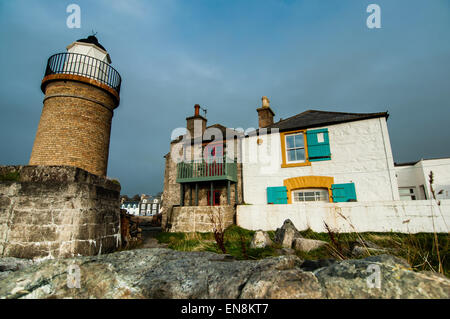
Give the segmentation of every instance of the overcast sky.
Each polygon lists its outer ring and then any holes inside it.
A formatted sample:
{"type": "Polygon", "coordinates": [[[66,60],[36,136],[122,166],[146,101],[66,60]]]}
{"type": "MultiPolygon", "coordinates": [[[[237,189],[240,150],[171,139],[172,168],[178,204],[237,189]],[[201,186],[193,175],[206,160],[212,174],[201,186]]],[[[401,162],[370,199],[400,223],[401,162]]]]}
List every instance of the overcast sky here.
{"type": "Polygon", "coordinates": [[[164,156],[168,151],[171,133],[176,127],[185,127],[185,118],[193,114],[193,106],[197,103],[208,109],[208,125],[220,123],[229,127],[249,128],[257,125],[257,108],[261,103],[261,96],[268,95],[277,120],[311,109],[347,112],[371,112],[390,111],[388,125],[395,162],[413,161],[425,158],[450,157],[450,0],[370,0],[303,0],[190,0],[126,1],[118,0],[60,1],[0,0],[0,97],[0,165],[27,164],[40,118],[43,97],[40,86],[48,57],[55,53],[64,52],[67,45],[78,39],[87,37],[94,29],[100,42],[110,53],[113,65],[122,75],[121,104],[114,114],[111,136],[108,176],[120,180],[123,194],[154,194],[163,190],[164,156]],[[81,29],[69,29],[66,25],[66,6],[76,2],[81,8],[81,29]],[[381,6],[382,29],[368,29],[366,8],[371,2],[381,6]]]}

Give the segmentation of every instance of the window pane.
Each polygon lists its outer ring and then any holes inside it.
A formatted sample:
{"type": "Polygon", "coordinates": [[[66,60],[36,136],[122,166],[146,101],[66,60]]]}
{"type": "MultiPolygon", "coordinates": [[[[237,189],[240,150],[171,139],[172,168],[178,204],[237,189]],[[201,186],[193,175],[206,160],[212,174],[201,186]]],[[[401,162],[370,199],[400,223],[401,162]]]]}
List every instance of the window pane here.
{"type": "Polygon", "coordinates": [[[297,149],[295,150],[296,154],[296,160],[299,161],[304,161],[305,159],[305,150],[303,149],[297,149]]]}
{"type": "Polygon", "coordinates": [[[303,134],[297,134],[299,135],[295,135],[295,147],[304,147],[304,141],[303,134]]]}
{"type": "Polygon", "coordinates": [[[306,189],[302,190],[292,191],[293,197],[293,202],[316,201],[329,202],[328,191],[327,189],[306,189]]]}
{"type": "Polygon", "coordinates": [[[294,135],[289,135],[291,136],[287,136],[286,139],[287,144],[287,148],[293,148],[295,147],[294,140],[294,135]]]}
{"type": "Polygon", "coordinates": [[[288,161],[296,161],[296,158],[295,153],[296,155],[295,151],[296,152],[295,150],[292,150],[287,152],[288,154],[288,161]]]}

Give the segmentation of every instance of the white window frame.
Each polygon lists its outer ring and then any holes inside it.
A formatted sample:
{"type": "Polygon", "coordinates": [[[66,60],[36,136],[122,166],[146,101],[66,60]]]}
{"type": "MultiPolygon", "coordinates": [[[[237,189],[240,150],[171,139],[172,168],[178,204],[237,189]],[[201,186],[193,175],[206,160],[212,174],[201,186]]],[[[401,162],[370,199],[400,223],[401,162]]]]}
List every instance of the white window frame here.
{"type": "Polygon", "coordinates": [[[306,153],[305,136],[304,137],[305,132],[297,132],[295,133],[287,134],[284,136],[285,140],[285,149],[286,163],[288,164],[305,163],[306,161],[306,157],[307,157],[306,153]],[[304,160],[290,161],[289,160],[288,150],[296,150],[298,149],[303,149],[305,158],[304,160]],[[291,136],[295,136],[297,135],[301,135],[302,137],[303,143],[303,147],[299,147],[289,148],[287,138],[291,136]]]}
{"type": "Polygon", "coordinates": [[[297,203],[318,202],[329,202],[329,194],[328,189],[324,188],[309,188],[305,189],[300,189],[294,190],[291,192],[292,200],[293,203],[297,203]],[[307,198],[306,197],[305,193],[309,193],[307,192],[314,192],[314,198],[315,200],[310,201],[302,200],[298,201],[297,198],[296,194],[302,193],[303,195],[303,199],[307,198]],[[325,199],[327,200],[320,200],[321,198],[325,199]]]}
{"type": "Polygon", "coordinates": [[[414,200],[418,200],[418,196],[415,185],[410,187],[399,187],[399,192],[400,200],[406,200],[404,201],[414,200]],[[409,190],[408,194],[401,194],[401,190],[409,190]],[[402,199],[402,197],[407,197],[408,195],[409,199],[402,199]],[[412,198],[413,197],[415,198],[412,198]]]}

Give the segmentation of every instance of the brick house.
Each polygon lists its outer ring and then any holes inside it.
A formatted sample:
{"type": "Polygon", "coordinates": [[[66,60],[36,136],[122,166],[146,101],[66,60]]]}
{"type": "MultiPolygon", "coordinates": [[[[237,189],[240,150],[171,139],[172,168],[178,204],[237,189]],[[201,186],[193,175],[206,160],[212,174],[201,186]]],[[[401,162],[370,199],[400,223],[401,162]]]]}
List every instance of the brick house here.
{"type": "Polygon", "coordinates": [[[243,133],[218,124],[207,126],[207,119],[200,114],[200,107],[197,103],[194,115],[186,118],[186,134],[172,141],[170,145],[170,151],[165,157],[164,196],[162,225],[166,230],[175,231],[212,231],[211,217],[215,215],[226,225],[234,223],[235,218],[235,206],[242,202],[242,165],[238,160],[240,152],[240,143],[243,133]]]}

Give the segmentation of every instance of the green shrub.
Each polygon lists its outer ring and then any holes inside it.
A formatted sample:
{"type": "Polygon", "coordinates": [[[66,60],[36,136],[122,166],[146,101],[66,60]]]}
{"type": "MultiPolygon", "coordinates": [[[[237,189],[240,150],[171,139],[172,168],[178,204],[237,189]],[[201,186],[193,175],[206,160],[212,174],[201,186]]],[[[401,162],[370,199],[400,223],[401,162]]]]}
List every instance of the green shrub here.
{"type": "Polygon", "coordinates": [[[20,179],[20,173],[16,171],[12,171],[14,172],[11,172],[0,174],[0,181],[19,181],[20,179]]]}

